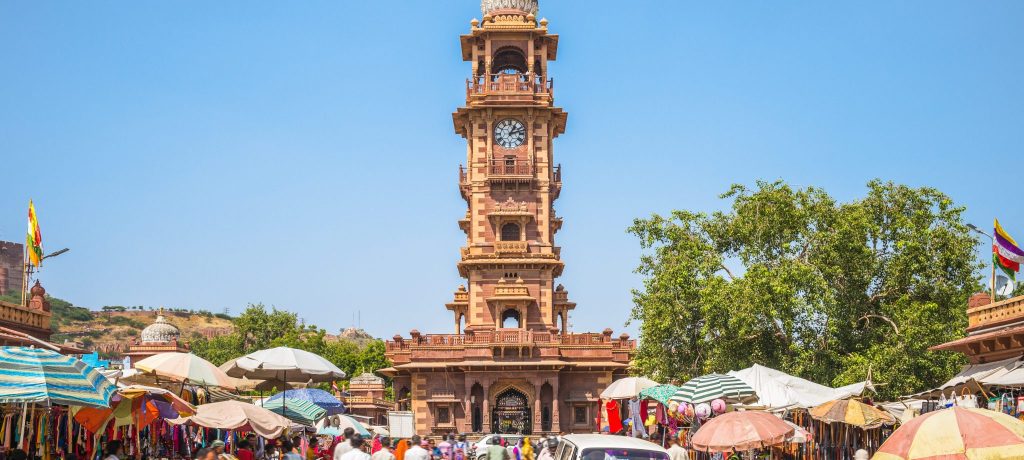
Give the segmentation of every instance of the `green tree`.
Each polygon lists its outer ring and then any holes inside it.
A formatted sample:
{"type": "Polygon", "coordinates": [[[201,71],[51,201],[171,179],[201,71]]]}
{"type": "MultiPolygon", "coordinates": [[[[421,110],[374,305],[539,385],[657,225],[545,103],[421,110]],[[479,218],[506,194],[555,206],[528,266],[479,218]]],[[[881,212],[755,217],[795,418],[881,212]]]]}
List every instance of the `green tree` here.
{"type": "Polygon", "coordinates": [[[276,309],[267,310],[262,304],[252,304],[234,320],[235,329],[233,333],[209,339],[197,335],[192,338],[191,345],[193,353],[215,364],[219,365],[230,360],[261,349],[283,346],[300,349],[318,354],[334,364],[344,371],[351,377],[363,372],[371,372],[391,365],[384,355],[385,346],[383,341],[375,340],[362,346],[347,340],[329,340],[324,330],[311,326],[304,325],[299,322],[296,314],[276,309]]]}
{"type": "Polygon", "coordinates": [[[955,353],[928,352],[927,347],[962,336],[966,323],[966,301],[980,286],[976,273],[981,265],[974,254],[977,243],[962,220],[963,208],[935,189],[871,181],[865,197],[841,204],[817,187],[795,189],[782,182],[759,182],[754,190],[736,184],[721,197],[732,201],[729,211],[709,214],[687,211],[635,220],[629,231],[639,237],[644,253],[637,271],[645,277],[643,290],[635,290],[632,318],[641,322],[641,341],[634,365],[639,371],[664,379],[685,379],[708,372],[734,370],[758,363],[824,383],[839,385],[863,380],[871,368],[884,396],[907,394],[939,383],[958,370],[964,359],[955,353]]]}

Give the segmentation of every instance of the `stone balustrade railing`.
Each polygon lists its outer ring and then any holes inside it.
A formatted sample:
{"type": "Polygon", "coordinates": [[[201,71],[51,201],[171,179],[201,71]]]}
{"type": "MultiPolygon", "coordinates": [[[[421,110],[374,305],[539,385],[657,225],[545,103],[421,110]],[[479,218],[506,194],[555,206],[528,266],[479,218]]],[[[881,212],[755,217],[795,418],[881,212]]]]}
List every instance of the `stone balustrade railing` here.
{"type": "Polygon", "coordinates": [[[409,351],[414,348],[435,347],[462,347],[466,345],[504,345],[535,344],[539,346],[572,346],[576,347],[599,346],[609,346],[613,349],[630,350],[635,349],[636,341],[621,337],[613,338],[611,334],[591,333],[554,334],[547,332],[539,332],[524,330],[499,330],[492,331],[479,331],[474,333],[460,334],[439,334],[415,335],[411,338],[397,338],[386,342],[386,351],[391,352],[409,351]]]}
{"type": "Polygon", "coordinates": [[[997,325],[1008,321],[1019,320],[1024,317],[1024,296],[1016,297],[968,309],[968,330],[975,330],[990,325],[997,325]]]}
{"type": "Polygon", "coordinates": [[[49,330],[51,325],[51,314],[40,310],[35,310],[22,306],[5,302],[0,302],[0,321],[22,325],[40,329],[49,330]]]}

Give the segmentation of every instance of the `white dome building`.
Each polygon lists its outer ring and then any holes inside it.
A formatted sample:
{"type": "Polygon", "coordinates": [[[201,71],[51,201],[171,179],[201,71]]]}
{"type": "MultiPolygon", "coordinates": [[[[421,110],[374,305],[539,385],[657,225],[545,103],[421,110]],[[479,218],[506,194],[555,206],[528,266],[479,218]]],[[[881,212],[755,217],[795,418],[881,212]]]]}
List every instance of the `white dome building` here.
{"type": "Polygon", "coordinates": [[[126,354],[134,362],[156,354],[170,352],[179,352],[186,353],[190,351],[188,344],[180,341],[181,331],[166,319],[161,308],[154,322],[141,331],[138,338],[128,348],[126,354]]]}

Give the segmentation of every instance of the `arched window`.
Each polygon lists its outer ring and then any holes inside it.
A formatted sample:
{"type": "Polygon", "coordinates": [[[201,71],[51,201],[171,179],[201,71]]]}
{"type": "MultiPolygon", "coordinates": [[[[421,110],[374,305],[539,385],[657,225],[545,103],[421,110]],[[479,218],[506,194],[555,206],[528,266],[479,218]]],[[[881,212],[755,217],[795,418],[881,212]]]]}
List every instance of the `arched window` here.
{"type": "Polygon", "coordinates": [[[501,318],[502,328],[510,329],[515,328],[521,328],[521,319],[519,311],[514,309],[509,309],[504,311],[501,318]]]}
{"type": "Polygon", "coordinates": [[[505,223],[501,228],[501,241],[519,241],[521,238],[519,225],[515,223],[505,223]]]}
{"type": "Polygon", "coordinates": [[[492,72],[496,74],[525,74],[528,70],[527,62],[524,54],[519,48],[513,47],[502,47],[495,52],[492,64],[492,72]]]}

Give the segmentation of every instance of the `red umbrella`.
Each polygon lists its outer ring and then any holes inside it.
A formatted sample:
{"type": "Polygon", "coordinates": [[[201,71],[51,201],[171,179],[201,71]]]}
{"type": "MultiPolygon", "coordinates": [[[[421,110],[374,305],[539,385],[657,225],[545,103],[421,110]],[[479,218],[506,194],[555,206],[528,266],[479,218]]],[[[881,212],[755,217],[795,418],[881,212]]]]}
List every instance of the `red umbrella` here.
{"type": "Polygon", "coordinates": [[[744,411],[727,413],[713,418],[699,429],[693,437],[691,443],[695,449],[702,451],[725,452],[733,452],[773,446],[782,443],[794,433],[794,428],[779,418],[766,412],[754,411],[744,411]]]}

